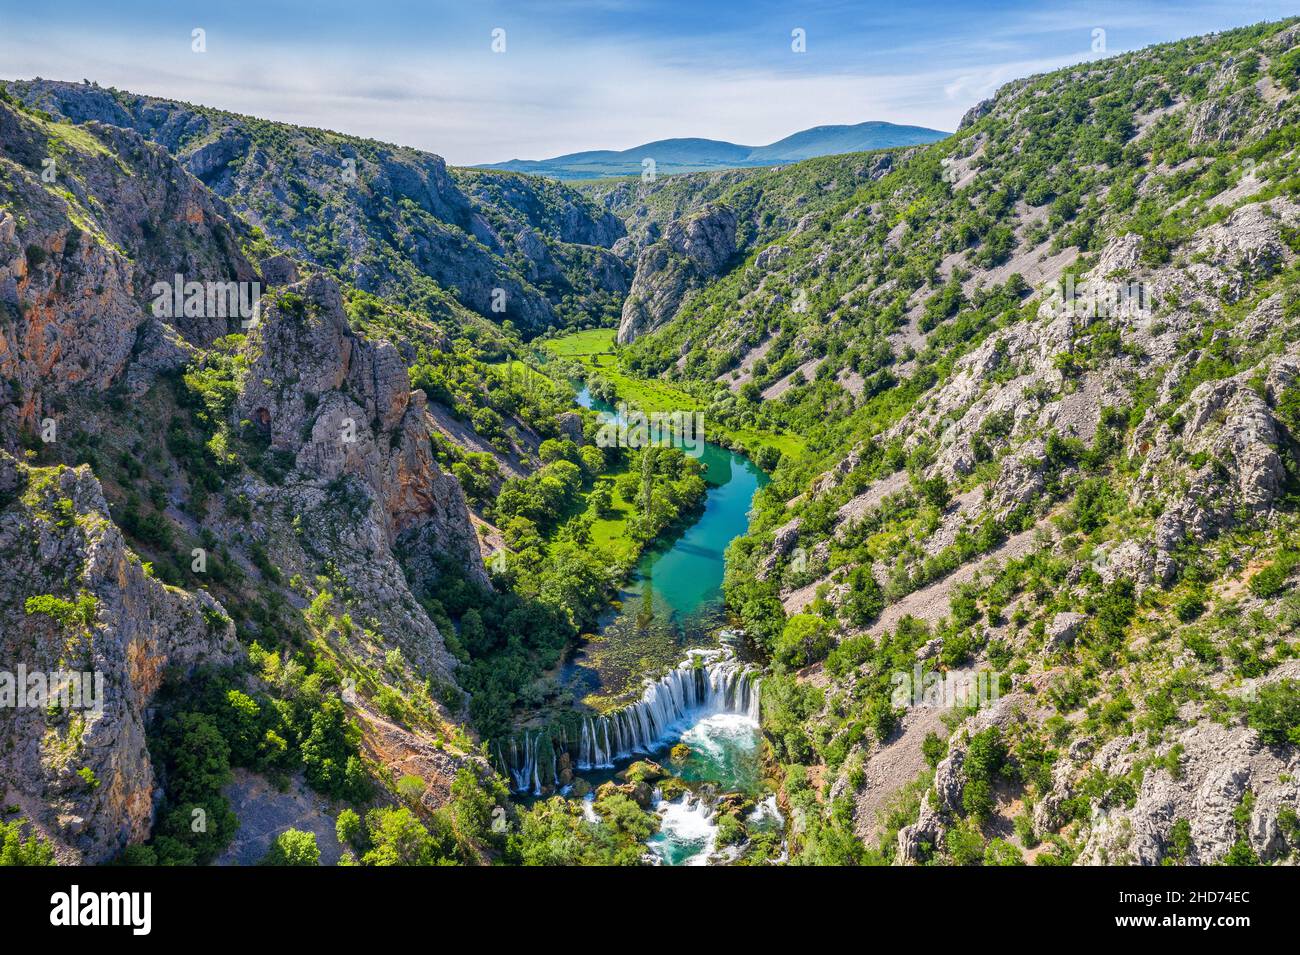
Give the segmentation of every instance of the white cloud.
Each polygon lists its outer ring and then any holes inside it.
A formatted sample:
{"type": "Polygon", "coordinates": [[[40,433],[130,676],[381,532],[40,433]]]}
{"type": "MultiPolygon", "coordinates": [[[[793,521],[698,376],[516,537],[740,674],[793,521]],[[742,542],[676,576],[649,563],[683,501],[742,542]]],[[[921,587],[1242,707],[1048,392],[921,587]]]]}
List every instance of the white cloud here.
{"type": "Polygon", "coordinates": [[[592,148],[624,148],[661,138],[695,135],[760,145],[813,125],[881,120],[954,130],[964,111],[1008,81],[1090,58],[1088,23],[1106,23],[1115,50],[1153,15],[1110,6],[1102,17],[1087,3],[973,29],[887,50],[865,47],[834,70],[811,56],[738,67],[734,48],[710,57],[702,37],[679,46],[598,38],[578,32],[510,32],[507,54],[491,54],[486,30],[479,45],[448,36],[413,34],[376,56],[370,44],[330,45],[318,37],[209,31],[207,54],[190,52],[188,28],[161,33],[76,31],[30,19],[0,35],[0,60],[8,77],[89,78],[130,91],[176,98],[288,122],[328,128],[431,150],[457,164],[535,158],[592,148]],[[1052,57],[1034,36],[1079,32],[1077,53],[1052,43],[1052,57]]]}
{"type": "Polygon", "coordinates": [[[893,75],[815,74],[713,70],[685,63],[661,64],[628,47],[545,51],[392,57],[382,63],[341,49],[286,52],[242,41],[237,52],[223,52],[222,37],[209,36],[209,53],[198,55],[173,39],[145,41],[151,55],[140,56],[140,41],[64,36],[58,41],[34,46],[0,39],[0,56],[10,77],[89,78],[130,91],[180,99],[289,122],[334,129],[428,149],[457,164],[543,157],[588,148],[623,148],[671,136],[704,136],[761,145],[812,125],[882,120],[952,129],[967,106],[1031,64],[1009,64],[977,72],[948,70],[893,75]]]}

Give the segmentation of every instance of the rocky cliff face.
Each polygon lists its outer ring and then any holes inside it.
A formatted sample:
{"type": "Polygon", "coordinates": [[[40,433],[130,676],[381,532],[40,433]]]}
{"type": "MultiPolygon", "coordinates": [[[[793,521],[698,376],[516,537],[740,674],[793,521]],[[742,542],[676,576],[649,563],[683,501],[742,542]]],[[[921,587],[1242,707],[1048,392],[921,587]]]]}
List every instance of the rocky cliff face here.
{"type": "Polygon", "coordinates": [[[31,429],[46,416],[46,397],[83,389],[102,391],[124,374],[131,359],[136,358],[136,380],[142,382],[161,369],[183,365],[187,349],[238,329],[239,318],[186,316],[160,321],[150,313],[151,289],[156,282],[172,283],[178,272],[188,281],[253,282],[260,277],[240,249],[237,229],[224,206],[161,150],[126,130],[95,124],[74,130],[0,105],[0,162],[4,168],[5,209],[0,209],[0,426],[11,440],[19,426],[31,429]]]}
{"type": "Polygon", "coordinates": [[[590,313],[612,313],[628,284],[624,265],[604,250],[623,234],[621,223],[565,187],[520,175],[451,170],[437,155],[339,134],[272,123],[211,109],[76,83],[33,81],[8,84],[13,96],[74,123],[96,122],[130,129],[167,149],[194,176],[286,251],[365,290],[427,308],[451,291],[461,305],[499,321],[509,319],[525,331],[538,331],[590,313]]]}
{"type": "Polygon", "coordinates": [[[146,743],[144,726],[148,707],[166,672],[184,672],[198,664],[229,664],[240,654],[232,623],[218,603],[202,591],[186,592],[156,581],[129,550],[111,518],[99,484],[87,468],[33,469],[0,451],[0,555],[6,571],[0,577],[0,656],[7,674],[78,673],[102,679],[102,697],[89,706],[48,707],[30,698],[25,706],[0,706],[0,785],[7,805],[16,805],[56,844],[62,862],[105,863],[129,844],[147,838],[159,794],[146,743]]]}
{"type": "MultiPolygon", "coordinates": [[[[359,672],[383,674],[347,699],[367,753],[380,765],[412,748],[431,754],[408,771],[427,771],[430,792],[446,794],[449,778],[466,759],[429,729],[452,716],[426,700],[424,724],[394,726],[369,699],[385,681],[453,687],[456,661],[414,590],[451,566],[474,585],[488,583],[460,486],[434,462],[425,394],[411,389],[404,351],[391,341],[365,338],[351,330],[337,281],[316,273],[300,281],[298,263],[273,247],[166,151],[132,130],[91,121],[74,127],[0,101],[0,449],[0,656],[6,671],[84,670],[103,677],[103,705],[92,710],[4,706],[0,712],[0,790],[55,845],[61,861],[103,862],[148,837],[160,796],[144,735],[150,703],[166,676],[182,677],[197,665],[228,666],[244,656],[235,631],[274,646],[288,633],[302,633],[306,583],[328,580],[330,603],[356,618],[358,639],[331,650],[359,672]],[[171,285],[178,274],[187,284],[259,286],[264,296],[252,316],[209,307],[154,310],[155,283],[171,285]],[[166,585],[133,550],[168,570],[166,585]]],[[[150,130],[175,145],[186,138],[173,117],[150,130]]]]}
{"type": "Polygon", "coordinates": [[[475,583],[488,583],[479,548],[458,483],[434,463],[429,437],[431,427],[423,392],[410,390],[408,372],[392,343],[361,340],[350,332],[336,283],[317,275],[288,289],[269,306],[248,339],[249,369],[231,414],[234,421],[245,421],[265,434],[271,448],[292,455],[296,467],[282,488],[250,480],[246,486],[261,512],[276,524],[277,562],[287,567],[309,566],[303,549],[328,554],[345,573],[366,610],[388,625],[385,629],[417,665],[447,678],[455,665],[439,632],[412,595],[406,575],[430,574],[434,555],[447,554],[475,583]],[[343,504],[347,487],[356,487],[362,496],[354,503],[343,504]],[[291,533],[279,515],[298,517],[298,533],[291,533]],[[399,550],[408,556],[407,570],[394,557],[399,550]]]}
{"type": "Polygon", "coordinates": [[[619,218],[626,233],[612,244],[613,251],[632,264],[641,251],[662,237],[664,229],[673,221],[687,219],[710,203],[725,205],[737,215],[736,243],[740,251],[759,247],[794,228],[802,220],[820,210],[852,196],[864,184],[880,179],[899,161],[916,153],[912,148],[823,157],[792,166],[663,176],[649,182],[626,178],[580,183],[574,187],[619,218]]]}
{"type": "Polygon", "coordinates": [[[690,289],[720,274],[736,254],[736,215],[726,206],[709,205],[683,220],[675,220],[666,227],[663,237],[640,253],[633,283],[623,306],[617,339],[620,344],[626,344],[663,324],[674,316],[690,289]]]}

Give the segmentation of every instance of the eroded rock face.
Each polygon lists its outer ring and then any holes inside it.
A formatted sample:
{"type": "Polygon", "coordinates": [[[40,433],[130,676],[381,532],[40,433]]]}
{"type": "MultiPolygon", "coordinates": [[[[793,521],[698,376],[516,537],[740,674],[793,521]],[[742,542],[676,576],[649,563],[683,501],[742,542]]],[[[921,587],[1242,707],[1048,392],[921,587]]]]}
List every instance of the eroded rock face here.
{"type": "Polygon", "coordinates": [[[16,98],[75,123],[109,123],[159,145],[195,178],[300,260],[325,268],[336,262],[317,257],[318,242],[309,232],[316,218],[303,214],[301,195],[284,187],[290,179],[331,209],[333,235],[348,279],[364,290],[399,299],[410,287],[410,270],[434,280],[468,308],[534,331],[557,321],[557,307],[566,296],[586,299],[593,311],[627,290],[628,268],[607,249],[624,234],[621,222],[563,185],[520,174],[449,169],[443,158],[420,150],[345,138],[299,127],[281,126],[271,141],[244,117],[175,101],[104,90],[92,85],[39,80],[8,84],[16,98]],[[584,264],[596,258],[596,269],[584,264]]]}
{"type": "MultiPolygon", "coordinates": [[[[424,392],[410,390],[408,372],[398,350],[388,341],[371,342],[355,337],[348,327],[338,286],[333,280],[318,275],[290,288],[290,295],[271,303],[262,322],[249,335],[248,349],[255,355],[234,412],[236,421],[249,420],[267,432],[272,448],[293,453],[299,472],[323,483],[354,476],[373,492],[377,520],[391,542],[415,524],[438,517],[439,499],[450,498],[463,509],[455,480],[441,472],[432,458],[424,392]]],[[[457,557],[470,558],[468,548],[457,557]]]]}
{"type": "Polygon", "coordinates": [[[26,115],[0,103],[0,156],[10,161],[6,175],[14,211],[0,212],[0,437],[11,437],[20,426],[30,429],[45,416],[50,397],[81,389],[104,391],[122,374],[135,351],[142,379],[183,366],[188,345],[204,345],[239,328],[240,317],[175,316],[160,320],[176,333],[163,331],[148,306],[155,283],[172,284],[179,273],[185,282],[256,282],[258,273],[239,250],[236,228],[223,205],[166,153],[131,131],[93,123],[82,128],[69,145],[26,115]],[[53,182],[43,182],[44,160],[54,155],[53,182]]]}
{"type": "MultiPolygon", "coordinates": [[[[1283,431],[1267,401],[1249,385],[1251,373],[1198,385],[1178,412],[1178,434],[1166,423],[1160,423],[1151,412],[1129,440],[1132,453],[1145,456],[1134,499],[1139,506],[1160,500],[1164,506],[1155,523],[1153,540],[1134,557],[1140,568],[1130,575],[1140,583],[1150,583],[1153,577],[1167,581],[1175,569],[1172,554],[1186,539],[1205,543],[1242,518],[1267,516],[1282,494],[1286,476],[1281,453],[1283,431]]],[[[1279,382],[1286,376],[1296,356],[1290,355],[1275,363],[1279,382]]]]}
{"type": "MultiPolygon", "coordinates": [[[[11,446],[54,408],[83,420],[104,402],[102,392],[144,397],[160,377],[183,369],[218,337],[244,330],[242,316],[155,316],[148,307],[154,282],[259,280],[276,288],[244,341],[248,368],[234,406],[231,427],[253,438],[259,428],[288,475],[271,479],[253,467],[241,469],[199,512],[181,512],[185,533],[206,533],[236,551],[250,538],[264,546],[284,579],[319,574],[324,554],[347,581],[350,607],[374,637],[350,649],[366,666],[379,667],[394,648],[417,675],[451,681],[456,663],[415,592],[451,567],[476,584],[488,584],[459,484],[434,462],[425,393],[411,391],[406,358],[391,342],[366,340],[351,333],[336,283],[319,277],[298,281],[298,265],[286,255],[264,255],[255,267],[238,251],[241,223],[226,221],[224,205],[167,153],[129,130],[89,125],[69,134],[73,151],[58,152],[70,194],[39,179],[52,128],[0,103],[0,151],[18,210],[0,213],[0,447],[11,446]],[[236,530],[226,506],[236,496],[245,504],[236,530]]],[[[149,576],[112,521],[99,484],[87,469],[31,469],[0,453],[0,668],[52,669],[62,661],[103,676],[103,708],[48,717],[43,708],[0,708],[0,796],[53,841],[61,862],[104,862],[148,836],[159,795],[146,745],[147,708],[167,673],[181,676],[197,664],[224,666],[240,654],[227,613],[209,594],[168,588],[149,576]]],[[[226,145],[219,142],[205,161],[217,172],[226,145]]],[[[185,470],[152,435],[163,464],[185,470]]],[[[149,397],[167,408],[171,389],[161,387],[149,397]]],[[[249,564],[266,588],[283,586],[249,564]]]]}
{"type": "Polygon", "coordinates": [[[1085,614],[1074,612],[1062,612],[1056,614],[1046,631],[1047,646],[1048,650],[1058,650],[1071,645],[1082,628],[1086,623],[1088,618],[1085,614]]]}
{"type": "Polygon", "coordinates": [[[102,676],[102,705],[64,710],[52,715],[43,708],[0,706],[0,784],[6,804],[15,804],[53,842],[62,861],[94,863],[109,861],[128,845],[148,838],[158,794],[145,736],[146,711],[167,670],[184,673],[199,663],[230,664],[240,652],[231,622],[218,603],[202,591],[189,593],[165,585],[148,575],[110,519],[100,485],[87,468],[28,469],[0,451],[0,469],[8,474],[0,484],[0,551],[5,571],[0,576],[0,657],[5,671],[77,671],[102,676]],[[40,603],[42,598],[54,598],[67,604],[40,603]],[[53,606],[53,613],[35,608],[53,606]]]}
{"type": "MultiPolygon", "coordinates": [[[[335,560],[361,603],[371,609],[412,662],[447,677],[456,665],[437,629],[412,595],[411,585],[436,576],[439,558],[447,558],[471,580],[487,586],[480,551],[458,482],[435,463],[429,436],[432,426],[423,392],[410,390],[408,373],[394,345],[357,338],[349,328],[336,282],[314,275],[271,303],[246,343],[252,361],[232,414],[235,422],[247,421],[264,431],[272,448],[294,456],[293,479],[280,488],[249,481],[245,488],[268,512],[296,514],[305,542],[335,560]],[[347,520],[339,521],[340,509],[348,511],[347,520]]],[[[280,552],[291,568],[303,559],[297,545],[286,545],[280,552]]]]}
{"type": "MultiPolygon", "coordinates": [[[[1300,806],[1300,791],[1293,779],[1298,765],[1294,753],[1262,746],[1257,733],[1245,727],[1230,728],[1207,722],[1183,730],[1174,740],[1157,751],[1166,756],[1177,745],[1179,770],[1177,778],[1164,768],[1147,771],[1133,807],[1110,807],[1094,820],[1079,863],[1159,865],[1172,847],[1173,827],[1180,818],[1190,823],[1190,863],[1208,865],[1221,862],[1238,838],[1234,815],[1249,790],[1255,797],[1246,836],[1254,852],[1266,862],[1275,858],[1286,846],[1279,833],[1278,814],[1282,808],[1300,806]]],[[[1125,772],[1136,757],[1125,738],[1107,743],[1092,764],[1113,776],[1125,772]]],[[[1072,791],[1064,777],[1054,791],[1059,797],[1072,791]]]]}
{"type": "Polygon", "coordinates": [[[721,274],[736,253],[736,215],[728,207],[710,203],[695,214],[669,224],[660,240],[642,251],[638,257],[636,274],[624,305],[618,333],[618,342],[625,344],[669,321],[676,313],[688,292],[703,281],[721,274]]]}

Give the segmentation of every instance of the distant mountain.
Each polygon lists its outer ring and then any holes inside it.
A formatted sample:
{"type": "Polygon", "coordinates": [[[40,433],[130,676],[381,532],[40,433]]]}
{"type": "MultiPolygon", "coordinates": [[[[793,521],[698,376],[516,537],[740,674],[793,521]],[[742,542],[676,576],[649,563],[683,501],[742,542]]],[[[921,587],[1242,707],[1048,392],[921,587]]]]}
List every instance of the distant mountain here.
{"type": "Polygon", "coordinates": [[[543,160],[514,160],[477,167],[529,173],[563,179],[583,179],[640,174],[644,159],[654,159],[659,174],[695,172],[731,168],[768,166],[828,155],[930,143],[945,138],[949,133],[923,127],[871,121],[853,125],[835,125],[812,127],[765,146],[751,146],[700,138],[679,138],[656,141],[625,150],[596,150],[574,153],[543,160]]]}

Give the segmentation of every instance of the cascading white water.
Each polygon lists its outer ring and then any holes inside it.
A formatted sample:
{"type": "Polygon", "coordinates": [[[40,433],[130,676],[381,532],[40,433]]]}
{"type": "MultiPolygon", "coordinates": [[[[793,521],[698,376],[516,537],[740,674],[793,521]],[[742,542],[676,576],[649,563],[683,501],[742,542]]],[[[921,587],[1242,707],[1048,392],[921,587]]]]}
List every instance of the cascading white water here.
{"type": "Polygon", "coordinates": [[[539,750],[544,740],[551,753],[551,781],[556,779],[557,752],[544,730],[522,734],[522,747],[517,738],[512,737],[509,742],[509,757],[507,761],[498,744],[498,760],[509,775],[512,792],[530,792],[534,795],[542,795],[542,785],[539,767],[539,750]]]}
{"type": "Polygon", "coordinates": [[[579,770],[612,768],[616,760],[628,758],[637,753],[648,754],[662,747],[684,723],[715,713],[741,713],[758,721],[760,698],[754,672],[747,666],[717,651],[695,651],[688,659],[657,681],[647,686],[640,701],[609,715],[583,720],[576,762],[579,770]]]}
{"type": "Polygon", "coordinates": [[[553,740],[548,730],[526,732],[510,740],[508,758],[498,747],[498,758],[509,777],[513,791],[541,796],[543,784],[541,767],[550,765],[548,784],[557,782],[558,750],[568,749],[578,770],[613,768],[617,760],[654,752],[673,739],[688,724],[713,714],[728,713],[744,715],[758,723],[760,702],[759,683],[755,670],[733,658],[728,650],[694,650],[684,662],[658,680],[647,684],[641,700],[613,713],[584,719],[575,749],[570,747],[567,739],[553,740]]]}
{"type": "Polygon", "coordinates": [[[672,802],[659,802],[655,808],[661,818],[660,831],[650,839],[648,858],[656,864],[681,864],[691,866],[706,865],[714,851],[717,837],[716,810],[703,800],[690,794],[672,802]],[[670,855],[679,856],[676,861],[670,860],[670,855]]]}

